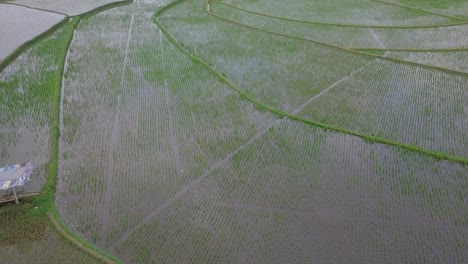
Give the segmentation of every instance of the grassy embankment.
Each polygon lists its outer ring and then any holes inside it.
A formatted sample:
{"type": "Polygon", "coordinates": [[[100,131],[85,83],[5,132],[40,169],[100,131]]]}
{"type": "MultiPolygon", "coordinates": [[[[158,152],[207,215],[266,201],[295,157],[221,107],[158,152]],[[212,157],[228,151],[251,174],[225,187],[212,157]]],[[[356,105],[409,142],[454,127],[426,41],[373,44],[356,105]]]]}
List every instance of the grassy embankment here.
{"type": "MultiPolygon", "coordinates": [[[[73,246],[85,252],[98,261],[106,263],[120,263],[121,261],[115,257],[105,252],[96,246],[83,239],[70,229],[62,220],[55,206],[55,195],[57,179],[60,129],[59,124],[61,88],[66,56],[73,38],[73,34],[81,19],[115,7],[126,5],[134,1],[125,0],[104,5],[79,16],[70,17],[66,17],[60,22],[41,34],[23,44],[3,60],[0,64],[0,72],[2,71],[25,51],[43,41],[48,40],[40,48],[39,53],[52,54],[56,54],[56,62],[58,67],[52,76],[46,76],[46,82],[45,87],[41,87],[41,94],[45,96],[44,100],[51,100],[50,115],[50,151],[49,162],[47,166],[47,179],[39,195],[30,198],[26,198],[22,200],[20,205],[12,205],[9,204],[0,206],[0,214],[11,220],[16,225],[27,225],[30,232],[26,232],[21,237],[28,233],[31,236],[40,235],[42,230],[50,223],[61,236],[73,246]],[[59,30],[63,30],[61,37],[46,39],[59,30]]],[[[0,235],[0,241],[10,241],[7,243],[14,243],[11,239],[14,235],[9,234],[7,228],[2,228],[0,235]]]]}
{"type": "MultiPolygon", "coordinates": [[[[441,159],[468,164],[468,158],[464,157],[460,157],[437,151],[426,149],[419,146],[398,142],[348,129],[316,121],[283,111],[283,110],[275,108],[265,103],[260,101],[251,94],[238,86],[225,77],[222,73],[218,72],[215,68],[201,58],[196,56],[189,51],[180,43],[174,38],[164,25],[158,19],[159,16],[173,7],[185,1],[183,0],[177,0],[157,10],[153,16],[153,21],[173,44],[180,50],[187,55],[194,61],[207,68],[221,80],[227,84],[243,98],[250,101],[257,109],[262,109],[267,110],[274,114],[280,118],[286,117],[293,120],[335,131],[348,134],[359,137],[371,143],[377,142],[387,145],[399,147],[426,155],[429,155],[437,159],[441,159]]],[[[205,0],[205,10],[208,14],[213,15],[209,10],[209,6],[210,0],[205,0]]],[[[336,47],[332,45],[321,43],[319,43],[327,46],[342,49],[341,47],[336,47]]],[[[372,54],[366,54],[371,57],[380,58],[379,56],[372,54]]],[[[348,50],[350,52],[360,53],[360,52],[348,50]]],[[[269,31],[261,30],[268,33],[273,33],[269,31]]],[[[425,66],[429,68],[435,68],[430,66],[425,66]]],[[[274,33],[274,34],[283,35],[280,33],[274,33]]],[[[238,23],[228,20],[228,22],[238,23]]],[[[415,63],[407,63],[411,65],[415,63]]],[[[239,24],[245,26],[247,25],[239,24]]]]}

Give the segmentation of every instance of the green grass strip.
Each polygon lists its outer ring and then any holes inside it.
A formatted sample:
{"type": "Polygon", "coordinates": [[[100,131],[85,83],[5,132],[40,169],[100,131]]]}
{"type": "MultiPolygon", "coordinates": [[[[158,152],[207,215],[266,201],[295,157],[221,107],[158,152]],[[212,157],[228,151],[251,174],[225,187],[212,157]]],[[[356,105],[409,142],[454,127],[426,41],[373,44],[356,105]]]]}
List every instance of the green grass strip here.
{"type": "Polygon", "coordinates": [[[63,221],[55,205],[55,198],[58,170],[58,160],[60,129],[60,109],[61,87],[66,57],[73,38],[73,33],[82,18],[86,18],[109,9],[133,3],[133,0],[125,0],[111,3],[98,7],[79,16],[73,17],[73,29],[69,34],[65,50],[60,50],[61,62],[57,71],[55,83],[56,85],[53,98],[51,137],[51,147],[50,160],[46,182],[40,194],[36,201],[44,205],[40,207],[47,207],[47,215],[56,229],[66,240],[70,242],[78,248],[81,249],[97,260],[106,263],[123,263],[120,259],[104,251],[95,245],[82,238],[67,226],[63,221]]]}
{"type": "Polygon", "coordinates": [[[70,17],[66,17],[63,19],[58,23],[52,26],[52,27],[31,39],[27,41],[22,44],[0,62],[0,72],[1,72],[23,52],[28,49],[39,41],[51,35],[57,30],[67,23],[69,18],[70,17]]]}
{"type": "Polygon", "coordinates": [[[52,99],[51,127],[50,130],[50,159],[47,172],[47,179],[41,191],[40,195],[31,198],[31,201],[38,209],[33,212],[40,215],[46,214],[59,234],[78,248],[83,250],[93,257],[100,261],[107,263],[111,263],[120,262],[115,257],[111,256],[85,240],[81,238],[65,225],[60,217],[55,204],[55,197],[57,177],[58,167],[58,148],[60,132],[59,124],[60,106],[60,94],[66,56],[72,41],[73,34],[80,21],[81,17],[77,16],[70,19],[71,27],[66,33],[67,35],[66,44],[61,46],[56,52],[60,54],[60,61],[55,75],[54,86],[54,93],[52,99]]]}
{"type": "Polygon", "coordinates": [[[71,18],[67,17],[60,22],[41,34],[23,44],[1,62],[0,67],[0,72],[17,58],[21,53],[39,41],[49,36],[61,27],[71,23],[70,29],[66,31],[67,36],[65,45],[62,45],[56,52],[60,55],[59,59],[58,68],[55,75],[54,86],[54,91],[52,99],[50,139],[50,159],[48,164],[46,181],[39,195],[28,199],[37,209],[31,212],[32,216],[42,216],[47,215],[54,227],[61,236],[78,248],[84,251],[97,260],[106,263],[123,263],[119,259],[102,250],[93,244],[80,237],[63,222],[55,205],[55,198],[58,170],[58,160],[60,129],[60,109],[61,87],[66,57],[73,38],[73,34],[82,17],[89,17],[103,11],[116,7],[133,3],[133,0],[129,1],[127,0],[107,4],[96,8],[80,16],[75,16],[71,18]]]}
{"type": "MultiPolygon", "coordinates": [[[[58,170],[58,160],[60,129],[60,109],[61,87],[66,57],[73,38],[73,34],[81,19],[89,17],[109,9],[133,3],[133,0],[126,0],[110,3],[98,7],[78,16],[66,17],[46,31],[27,41],[20,46],[3,60],[0,63],[0,73],[23,52],[40,41],[50,36],[60,28],[71,22],[70,29],[65,32],[67,35],[65,45],[62,45],[57,51],[60,57],[57,70],[55,76],[52,100],[50,136],[50,156],[47,171],[47,176],[46,181],[39,195],[27,199],[30,203],[34,205],[37,209],[31,211],[31,216],[34,217],[47,215],[53,226],[62,237],[75,246],[101,262],[106,263],[122,263],[122,261],[82,238],[73,231],[63,222],[55,205],[55,198],[58,170]]],[[[54,11],[42,10],[41,11],[53,12],[54,11]]]]}
{"type": "Polygon", "coordinates": [[[266,33],[280,36],[309,42],[323,46],[336,49],[342,50],[353,53],[358,54],[369,57],[376,58],[383,60],[391,61],[395,63],[415,66],[448,73],[457,75],[462,76],[468,76],[468,73],[463,72],[451,69],[443,68],[431,65],[423,64],[389,57],[385,57],[371,52],[360,51],[322,42],[315,40],[293,35],[291,35],[279,32],[266,30],[261,28],[245,24],[216,14],[211,11],[209,14],[220,19],[233,24],[264,32],[266,33]]]}
{"type": "Polygon", "coordinates": [[[108,3],[106,4],[95,8],[84,13],[79,15],[82,19],[86,19],[97,14],[113,8],[120,7],[132,4],[134,3],[134,0],[121,0],[123,1],[119,1],[108,3]]]}
{"type": "Polygon", "coordinates": [[[245,91],[236,85],[202,59],[196,56],[182,46],[170,33],[167,29],[158,19],[160,15],[172,7],[186,0],[178,0],[171,3],[170,6],[166,6],[154,13],[153,22],[158,26],[168,39],[172,43],[180,50],[194,61],[202,65],[211,71],[220,80],[227,84],[242,97],[250,101],[256,108],[265,109],[269,111],[280,118],[286,117],[292,120],[298,121],[325,129],[331,130],[359,137],[371,143],[375,142],[403,148],[412,151],[431,156],[437,159],[442,159],[468,164],[468,158],[454,156],[444,153],[423,148],[418,146],[394,141],[379,137],[370,135],[356,131],[336,126],[323,123],[292,114],[273,107],[258,100],[251,94],[245,91]]]}
{"type": "MultiPolygon", "coordinates": [[[[266,17],[292,22],[310,24],[315,25],[330,26],[343,27],[366,28],[394,28],[409,29],[428,28],[432,28],[449,27],[454,26],[463,25],[468,23],[467,21],[457,23],[453,23],[436,25],[430,25],[410,26],[412,25],[406,26],[399,26],[373,25],[353,24],[331,23],[310,21],[300,20],[291,18],[281,17],[250,10],[237,6],[227,3],[219,1],[210,1],[209,3],[215,4],[219,4],[227,6],[244,12],[266,17]]],[[[417,10],[423,12],[425,11],[417,10]]]]}

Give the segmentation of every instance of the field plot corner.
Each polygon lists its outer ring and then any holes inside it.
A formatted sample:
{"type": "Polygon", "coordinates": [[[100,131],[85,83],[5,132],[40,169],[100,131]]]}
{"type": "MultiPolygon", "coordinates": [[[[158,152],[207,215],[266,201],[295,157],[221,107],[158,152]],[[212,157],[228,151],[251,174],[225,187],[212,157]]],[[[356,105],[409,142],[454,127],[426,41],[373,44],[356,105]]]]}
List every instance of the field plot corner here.
{"type": "Polygon", "coordinates": [[[0,38],[2,43],[0,46],[0,63],[4,60],[17,49],[27,42],[32,40],[37,36],[46,31],[66,18],[64,15],[37,10],[15,5],[0,4],[0,38]]]}

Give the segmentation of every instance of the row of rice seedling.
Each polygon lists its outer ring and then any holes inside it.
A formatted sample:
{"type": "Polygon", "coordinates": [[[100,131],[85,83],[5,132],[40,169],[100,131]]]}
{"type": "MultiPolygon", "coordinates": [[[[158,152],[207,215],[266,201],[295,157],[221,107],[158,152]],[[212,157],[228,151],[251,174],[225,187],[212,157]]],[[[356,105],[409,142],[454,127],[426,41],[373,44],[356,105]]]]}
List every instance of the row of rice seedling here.
{"type": "Polygon", "coordinates": [[[343,1],[339,0],[323,1],[308,1],[304,0],[289,2],[276,2],[272,3],[266,0],[252,1],[225,0],[224,2],[249,10],[278,17],[314,22],[347,25],[374,26],[419,26],[456,24],[464,21],[458,19],[445,17],[420,11],[384,4],[369,0],[359,0],[343,1]]]}
{"type": "Polygon", "coordinates": [[[4,164],[32,160],[36,165],[33,178],[34,184],[28,184],[28,188],[39,190],[45,179],[45,164],[49,158],[51,108],[56,84],[56,76],[60,61],[60,55],[55,51],[66,45],[66,32],[70,26],[70,22],[49,35],[30,48],[26,50],[14,61],[7,66],[0,74],[0,164],[4,164]]]}
{"type": "Polygon", "coordinates": [[[466,34],[468,27],[466,24],[461,25],[442,27],[416,28],[390,28],[368,27],[351,27],[344,25],[333,26],[286,20],[248,12],[247,10],[237,8],[233,6],[223,4],[223,2],[214,2],[210,4],[211,14],[264,30],[307,39],[337,46],[353,49],[379,49],[383,50],[388,49],[404,50],[433,49],[437,50],[464,49],[468,48],[466,45],[467,41],[466,34]]]}
{"type": "Polygon", "coordinates": [[[277,32],[289,35],[313,40],[341,47],[355,47],[380,48],[379,44],[375,39],[367,27],[357,27],[335,26],[316,24],[311,24],[306,22],[292,21],[251,13],[229,6],[222,4],[225,2],[212,2],[210,5],[210,13],[251,26],[260,28],[269,31],[277,32]]]}
{"type": "Polygon", "coordinates": [[[118,144],[119,152],[116,158],[116,173],[113,184],[113,196],[111,208],[114,214],[110,233],[107,246],[112,245],[125,231],[130,230],[182,188],[202,175],[205,170],[254,135],[264,124],[265,115],[260,115],[246,102],[240,101],[238,96],[211,76],[209,72],[192,63],[181,53],[171,45],[150,21],[142,20],[143,25],[136,24],[133,32],[140,40],[134,42],[134,53],[130,53],[130,69],[135,75],[135,80],[141,88],[128,95],[128,110],[124,111],[129,118],[122,117],[130,123],[121,126],[122,134],[127,134],[130,138],[122,138],[118,144]],[[130,191],[135,194],[129,197],[121,195],[130,191]],[[139,127],[135,134],[130,134],[133,127],[139,127]],[[135,156],[137,152],[140,159],[130,162],[135,156]],[[135,214],[130,216],[126,215],[130,209],[135,214]],[[143,100],[148,100],[146,105],[143,100]]]}
{"type": "Polygon", "coordinates": [[[65,222],[80,234],[84,234],[91,242],[95,242],[99,234],[95,231],[101,227],[101,212],[106,190],[105,182],[106,168],[110,156],[109,149],[113,127],[113,122],[119,101],[121,87],[120,83],[131,17],[128,13],[129,7],[113,9],[81,21],[77,29],[69,51],[67,66],[64,74],[62,112],[63,125],[61,129],[57,200],[57,206],[65,222]]]}
{"type": "Polygon", "coordinates": [[[468,157],[468,138],[465,132],[468,128],[466,121],[466,104],[468,100],[466,92],[467,77],[461,74],[452,74],[410,65],[398,64],[384,60],[377,61],[345,80],[304,108],[300,115],[322,122],[350,129],[396,141],[411,144],[461,157],[468,157]]]}
{"type": "Polygon", "coordinates": [[[467,243],[466,185],[460,183],[466,180],[467,165],[436,160],[431,157],[379,144],[371,144],[358,138],[317,128],[290,120],[283,120],[227,160],[207,176],[193,185],[133,232],[128,238],[116,247],[116,252],[127,261],[134,263],[161,262],[214,262],[218,263],[235,262],[297,262],[301,263],[324,262],[353,262],[398,263],[434,261],[444,263],[460,263],[467,257],[463,245],[467,243]]]}
{"type": "Polygon", "coordinates": [[[462,72],[468,73],[468,50],[464,51],[455,51],[433,52],[408,52],[400,51],[402,52],[393,51],[388,53],[388,57],[419,63],[452,70],[462,72]]]}
{"type": "MultiPolygon", "coordinates": [[[[259,46],[256,42],[263,36],[269,40],[263,40],[263,43],[272,43],[274,39],[283,39],[282,37],[269,35],[268,33],[258,32],[252,38],[251,45],[245,45],[238,47],[249,31],[239,29],[237,41],[224,42],[229,38],[223,36],[213,40],[213,33],[208,36],[205,34],[197,35],[193,32],[201,31],[202,26],[193,29],[193,24],[201,24],[201,21],[209,18],[199,18],[187,17],[185,23],[175,23],[181,18],[175,18],[179,13],[183,13],[184,8],[195,9],[196,3],[190,2],[184,2],[163,14],[161,18],[162,22],[169,25],[169,29],[176,39],[185,45],[198,56],[214,64],[218,71],[227,73],[228,79],[232,80],[239,86],[251,93],[261,101],[276,108],[293,113],[308,105],[315,104],[314,100],[326,93],[329,89],[335,90],[339,87],[344,87],[351,80],[359,79],[370,70],[374,70],[369,62],[373,57],[363,56],[342,50],[320,46],[313,43],[306,43],[304,50],[309,51],[313,48],[323,52],[328,51],[333,55],[339,54],[348,56],[340,59],[356,63],[339,64],[339,67],[325,68],[323,63],[318,63],[314,65],[321,68],[314,71],[311,69],[310,57],[317,56],[321,53],[316,52],[299,60],[281,43],[274,45],[279,51],[275,50],[275,54],[268,54],[268,49],[253,49],[254,43],[259,46]],[[278,64],[289,66],[281,71],[273,63],[280,52],[288,56],[289,61],[292,57],[296,62],[290,64],[278,59],[278,64]],[[252,69],[252,62],[261,56],[263,67],[252,69]],[[293,67],[298,65],[301,70],[308,69],[306,74],[293,67]],[[342,68],[350,71],[345,74],[338,71],[342,68]],[[310,83],[317,87],[322,86],[320,90],[311,88],[310,83]],[[244,58],[245,64],[238,63],[239,58],[244,58]],[[323,74],[332,75],[337,79],[332,79],[328,76],[323,74]],[[278,76],[275,72],[281,72],[282,76],[278,76]],[[294,75],[295,79],[291,78],[287,75],[294,75]],[[326,85],[317,82],[328,82],[326,85]],[[283,80],[277,80],[283,76],[283,80]],[[267,71],[271,73],[265,75],[267,71]],[[177,28],[171,31],[173,27],[177,28]],[[339,78],[335,76],[339,74],[339,78]],[[331,50],[336,50],[332,53],[331,50]]],[[[441,148],[430,146],[431,142],[418,144],[417,132],[409,133],[410,140],[398,140],[399,141],[459,156],[461,152],[446,151],[446,149],[458,148],[463,150],[463,146],[456,146],[456,143],[448,147],[441,143],[441,148]]],[[[443,88],[460,92],[464,80],[463,76],[453,75],[454,83],[450,79],[439,81],[439,85],[449,86],[443,88]]],[[[319,119],[318,121],[367,133],[367,130],[363,131],[360,123],[353,119],[348,119],[345,123],[335,122],[328,122],[324,119],[319,119]],[[354,127],[349,127],[346,122],[353,123],[354,127]]],[[[421,81],[413,75],[408,77],[413,82],[419,83],[420,89],[425,90],[435,85],[421,81]]],[[[402,68],[407,67],[426,75],[436,71],[409,65],[402,64],[402,68]]],[[[398,137],[389,137],[385,134],[373,130],[370,134],[396,141],[398,137]]],[[[457,114],[463,114],[462,103],[464,99],[452,97],[461,102],[451,107],[457,107],[457,114]]],[[[216,21],[204,23],[203,30],[212,32],[216,32],[221,30],[209,30],[216,21]]],[[[416,111],[428,113],[431,107],[421,107],[417,104],[413,104],[416,111]]],[[[400,78],[395,80],[394,75],[388,74],[384,77],[395,83],[402,82],[400,78]]],[[[221,31],[226,32],[230,31],[230,36],[236,29],[234,25],[221,31]]],[[[396,120],[385,123],[390,126],[400,126],[396,120]]],[[[443,121],[449,125],[459,119],[455,118],[443,121]]],[[[384,61],[385,65],[399,66],[392,61],[384,61]]],[[[404,133],[393,129],[391,134],[400,135],[404,133]]],[[[295,39],[287,39],[294,43],[301,42],[295,39]]],[[[333,58],[328,57],[327,64],[333,61],[333,58]]],[[[335,113],[323,111],[330,116],[335,113]]],[[[436,72],[446,76],[453,76],[440,72],[436,72]]],[[[411,81],[401,85],[412,85],[411,81]]],[[[424,78],[436,78],[433,76],[424,76],[424,78]]],[[[431,141],[425,136],[423,140],[431,141]]],[[[371,111],[367,115],[374,115],[371,111]]],[[[457,142],[460,137],[452,141],[457,142]]],[[[407,93],[413,92],[407,89],[407,93]]],[[[427,97],[421,97],[422,101],[427,97]]],[[[389,74],[390,71],[383,70],[389,74]]],[[[413,118],[424,118],[414,116],[413,118]]],[[[444,126],[438,128],[443,130],[444,126]]],[[[427,134],[431,132],[422,131],[427,134]]],[[[313,116],[308,116],[315,120],[313,116]]],[[[362,118],[362,122],[367,121],[362,118]]],[[[426,104],[426,101],[420,103],[426,104]]]]}
{"type": "Polygon", "coordinates": [[[167,193],[176,188],[180,173],[176,168],[176,162],[171,145],[171,135],[170,130],[171,122],[165,96],[165,88],[164,71],[162,63],[163,55],[161,51],[159,31],[149,22],[146,13],[135,13],[131,39],[128,49],[128,58],[123,80],[121,98],[122,102],[119,120],[119,136],[115,143],[114,154],[114,165],[112,181],[107,183],[112,199],[107,202],[102,209],[103,213],[108,212],[110,216],[109,220],[99,232],[103,239],[102,244],[108,247],[126,230],[131,228],[167,196],[167,193]],[[162,175],[171,175],[171,178],[167,178],[162,175]]]}
{"type": "Polygon", "coordinates": [[[300,106],[310,98],[374,59],[373,57],[362,56],[344,50],[327,47],[300,40],[287,38],[227,23],[215,17],[206,15],[200,6],[201,2],[186,1],[167,11],[159,19],[168,29],[177,41],[181,43],[191,52],[209,63],[219,72],[223,73],[227,78],[263,102],[285,111],[292,111],[300,106]],[[182,16],[185,8],[195,11],[189,16],[182,16]],[[347,63],[338,63],[346,60],[347,63]]]}
{"type": "Polygon", "coordinates": [[[374,0],[375,2],[395,4],[403,7],[407,7],[432,13],[464,20],[468,20],[468,15],[466,11],[468,8],[468,3],[463,0],[439,1],[430,1],[408,0],[403,1],[395,0],[374,0]]]}
{"type": "Polygon", "coordinates": [[[82,21],[77,30],[70,52],[64,90],[64,117],[60,178],[58,204],[63,216],[75,230],[107,249],[128,230],[132,229],[177,192],[199,178],[211,166],[239,147],[267,125],[272,118],[268,113],[258,113],[249,102],[240,100],[239,96],[217,80],[209,71],[202,69],[169,43],[150,19],[153,13],[147,13],[136,4],[127,8],[111,10],[82,21]],[[65,122],[66,118],[76,118],[73,122],[65,122]]]}
{"type": "MultiPolygon", "coordinates": [[[[455,51],[460,50],[468,50],[468,24],[446,27],[424,28],[415,29],[385,28],[386,29],[379,28],[373,29],[375,33],[385,46],[386,49],[398,50],[398,49],[411,51],[412,50],[443,50],[451,50],[455,51]]],[[[358,47],[350,47],[353,48],[360,48],[358,47]]]]}

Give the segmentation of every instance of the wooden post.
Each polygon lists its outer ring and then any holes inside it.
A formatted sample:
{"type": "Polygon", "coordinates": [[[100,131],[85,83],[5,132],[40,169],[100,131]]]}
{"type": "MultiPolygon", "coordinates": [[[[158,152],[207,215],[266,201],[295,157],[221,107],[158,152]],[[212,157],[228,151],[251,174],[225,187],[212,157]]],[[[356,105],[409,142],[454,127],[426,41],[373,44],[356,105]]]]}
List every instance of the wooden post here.
{"type": "Polygon", "coordinates": [[[15,187],[13,187],[13,191],[15,196],[15,200],[16,204],[20,204],[19,203],[15,189],[15,187]]]}

